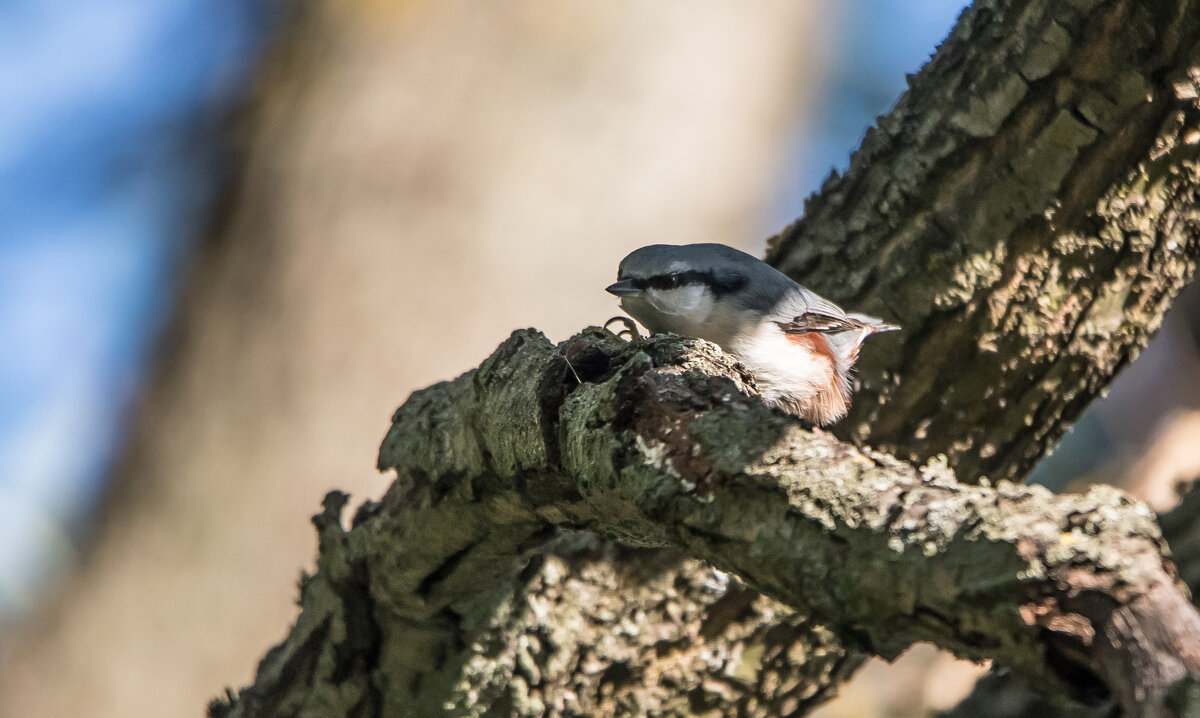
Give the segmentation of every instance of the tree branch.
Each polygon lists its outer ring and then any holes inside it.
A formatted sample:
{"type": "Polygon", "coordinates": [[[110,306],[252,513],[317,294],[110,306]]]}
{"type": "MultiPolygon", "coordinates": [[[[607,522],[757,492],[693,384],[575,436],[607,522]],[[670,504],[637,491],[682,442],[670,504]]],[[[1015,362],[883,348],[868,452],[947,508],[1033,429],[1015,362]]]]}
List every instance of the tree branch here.
{"type": "MultiPolygon", "coordinates": [[[[1019,718],[1023,716],[1052,715],[1074,718],[1103,718],[1111,713],[1102,707],[1086,707],[1040,691],[1005,669],[998,669],[980,679],[969,696],[952,709],[941,714],[943,718],[1019,718]]],[[[1193,485],[1174,509],[1158,518],[1163,536],[1167,542],[1181,578],[1194,596],[1200,588],[1200,554],[1197,550],[1200,507],[1200,494],[1193,485]]],[[[1181,702],[1200,707],[1200,697],[1192,694],[1198,687],[1185,684],[1179,687],[1181,702]]]]}
{"type": "Polygon", "coordinates": [[[1200,8],[1196,2],[977,0],[968,10],[895,108],[869,131],[844,177],[832,177],[806,205],[804,217],[773,239],[768,259],[782,270],[838,302],[897,321],[903,328],[885,351],[865,351],[859,370],[862,385],[850,414],[834,433],[919,463],[944,453],[961,478],[1021,479],[1157,329],[1169,303],[1194,273],[1198,236],[1197,66],[1200,62],[1200,8]]]}
{"type": "Polygon", "coordinates": [[[1200,665],[1182,646],[1200,646],[1200,615],[1181,597],[1150,511],[1117,491],[1101,487],[1084,496],[1054,496],[1040,487],[961,485],[943,468],[917,469],[886,456],[851,448],[823,432],[811,432],[746,395],[749,377],[712,345],[669,337],[627,345],[596,329],[556,348],[535,332],[519,331],[476,371],[415,394],[395,415],[379,460],[399,477],[381,504],[360,515],[348,533],[337,522],[339,499],[320,518],[322,556],[317,577],[306,585],[298,630],[259,668],[262,676],[288,676],[289,690],[250,688],[217,715],[288,715],[279,706],[321,704],[328,714],[341,715],[372,695],[384,714],[426,715],[445,709],[477,716],[512,699],[512,666],[497,658],[489,637],[502,636],[496,610],[520,585],[522,567],[561,528],[594,530],[638,546],[674,544],[819,619],[862,650],[892,657],[916,640],[930,640],[965,657],[995,659],[1031,675],[1055,675],[1063,688],[1088,688],[1088,676],[1099,676],[1134,715],[1157,715],[1170,684],[1200,665]],[[332,711],[327,702],[350,681],[356,703],[332,711]],[[1129,642],[1130,630],[1164,640],[1129,642]]]}

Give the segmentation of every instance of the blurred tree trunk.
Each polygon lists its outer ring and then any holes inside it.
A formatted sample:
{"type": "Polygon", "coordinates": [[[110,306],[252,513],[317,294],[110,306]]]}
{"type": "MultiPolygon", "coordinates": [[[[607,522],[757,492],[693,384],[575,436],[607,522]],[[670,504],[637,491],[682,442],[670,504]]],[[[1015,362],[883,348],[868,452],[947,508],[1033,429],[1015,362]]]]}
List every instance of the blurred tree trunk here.
{"type": "Polygon", "coordinates": [[[262,647],[282,637],[301,568],[311,564],[313,536],[301,518],[334,486],[378,496],[388,485],[371,461],[397,396],[477,363],[515,326],[535,324],[561,335],[612,314],[611,298],[602,292],[620,255],[656,236],[711,242],[758,235],[788,161],[786,152],[822,64],[826,22],[813,5],[769,1],[749,13],[727,3],[439,2],[300,3],[258,77],[259,97],[238,127],[248,161],[216,227],[198,247],[174,327],[162,344],[162,364],[139,409],[132,438],[92,549],[57,598],[19,633],[6,636],[0,675],[0,716],[119,716],[198,715],[216,686],[248,682],[262,647]]]}
{"type": "Polygon", "coordinates": [[[399,475],[384,502],[363,507],[349,531],[339,523],[344,496],[332,494],[317,521],[323,546],[318,573],[302,587],[303,614],[287,640],[266,656],[255,684],[213,707],[214,715],[525,713],[802,712],[826,696],[866,652],[892,656],[915,640],[931,640],[973,659],[996,657],[1053,690],[1099,699],[1108,690],[1130,716],[1187,713],[1189,694],[1172,685],[1200,665],[1197,614],[1181,593],[1146,508],[1114,492],[1057,498],[992,482],[1022,476],[1147,340],[1194,269],[1200,247],[1197,76],[1200,13],[1194,3],[979,1],[967,13],[897,107],[866,139],[845,177],[834,177],[772,248],[772,261],[837,300],[899,321],[906,331],[866,353],[855,411],[835,432],[919,463],[942,455],[923,483],[912,467],[786,428],[736,398],[737,373],[689,355],[609,349],[593,334],[554,348],[531,334],[518,334],[474,373],[414,396],[398,413],[379,460],[399,475]],[[588,528],[638,543],[668,543],[743,576],[790,606],[764,601],[720,572],[687,562],[641,573],[614,549],[546,554],[554,527],[588,528]],[[733,383],[707,385],[679,367],[700,367],[733,383]],[[587,573],[597,557],[616,562],[611,570],[587,573]],[[567,357],[582,383],[571,381],[556,357],[567,357]],[[1111,567],[1136,565],[1151,571],[1117,575],[1111,567]],[[759,420],[747,425],[725,403],[759,420]]]}

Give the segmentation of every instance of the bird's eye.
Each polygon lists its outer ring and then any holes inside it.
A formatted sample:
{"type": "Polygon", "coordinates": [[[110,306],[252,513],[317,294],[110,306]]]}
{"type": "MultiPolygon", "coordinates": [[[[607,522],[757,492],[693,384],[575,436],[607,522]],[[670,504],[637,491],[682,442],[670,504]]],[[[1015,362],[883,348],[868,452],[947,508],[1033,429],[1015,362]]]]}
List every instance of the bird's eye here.
{"type": "Polygon", "coordinates": [[[681,279],[679,273],[671,273],[668,278],[668,288],[677,288],[680,284],[681,279]]]}

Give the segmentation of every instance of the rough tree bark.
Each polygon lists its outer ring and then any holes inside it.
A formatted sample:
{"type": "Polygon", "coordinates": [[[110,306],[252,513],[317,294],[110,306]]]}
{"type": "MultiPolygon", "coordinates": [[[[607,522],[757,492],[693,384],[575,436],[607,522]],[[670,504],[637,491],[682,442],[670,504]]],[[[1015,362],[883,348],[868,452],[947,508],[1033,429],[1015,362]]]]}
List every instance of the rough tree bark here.
{"type": "Polygon", "coordinates": [[[832,299],[899,321],[906,331],[866,352],[856,408],[835,433],[919,464],[940,454],[945,466],[927,471],[787,425],[714,377],[739,378],[721,358],[655,341],[629,349],[588,333],[562,347],[581,384],[553,348],[532,334],[518,334],[475,373],[413,396],[397,414],[380,460],[399,475],[384,502],[363,507],[349,532],[337,521],[343,498],[334,496],[317,520],[322,540],[317,574],[303,584],[301,617],[287,640],[264,659],[256,685],[213,705],[213,715],[562,713],[801,712],[820,699],[869,652],[892,655],[914,640],[931,640],[969,658],[994,658],[1063,692],[1111,691],[1132,716],[1181,712],[1175,680],[1198,668],[1196,613],[1180,592],[1149,513],[1113,491],[1063,498],[993,481],[1021,477],[1154,332],[1172,297],[1192,274],[1200,244],[1197,228],[1197,42],[1200,30],[1195,3],[1078,2],[976,2],[891,114],[867,137],[845,177],[832,177],[798,223],[776,238],[770,259],[832,299]],[[544,558],[561,538],[553,527],[588,528],[627,542],[671,545],[739,575],[791,606],[787,610],[716,570],[607,547],[575,548],[544,558]]]}
{"type": "MultiPolygon", "coordinates": [[[[1086,706],[1066,701],[1053,694],[1031,690],[1030,686],[1003,667],[981,678],[970,695],[951,710],[940,713],[941,718],[1036,718],[1053,714],[1065,718],[1108,718],[1112,713],[1107,706],[1086,706]]],[[[1195,481],[1176,507],[1159,518],[1163,536],[1169,545],[1181,577],[1194,597],[1200,592],[1200,508],[1200,493],[1195,481]]]]}
{"type": "Polygon", "coordinates": [[[786,272],[834,299],[896,319],[905,328],[897,350],[867,352],[860,373],[864,388],[837,434],[920,461],[944,453],[962,477],[1021,478],[1158,327],[1165,309],[1191,270],[1200,113],[1195,105],[1200,15],[1194,2],[978,2],[969,10],[893,111],[868,133],[845,176],[832,178],[808,204],[803,218],[775,238],[769,259],[786,272]]]}

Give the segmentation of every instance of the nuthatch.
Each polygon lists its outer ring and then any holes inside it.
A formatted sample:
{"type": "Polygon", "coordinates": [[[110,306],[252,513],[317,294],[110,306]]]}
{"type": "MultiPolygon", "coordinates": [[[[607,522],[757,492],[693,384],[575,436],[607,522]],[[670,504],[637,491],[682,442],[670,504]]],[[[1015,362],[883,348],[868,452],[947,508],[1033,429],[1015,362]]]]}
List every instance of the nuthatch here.
{"type": "Polygon", "coordinates": [[[864,314],[850,314],[747,253],[719,244],[682,245],[651,245],[632,252],[621,261],[617,281],[606,290],[619,297],[622,308],[652,332],[669,332],[713,341],[742,362],[753,373],[764,402],[819,425],[831,424],[847,414],[851,392],[850,373],[862,343],[869,335],[900,328],[864,314]]]}

